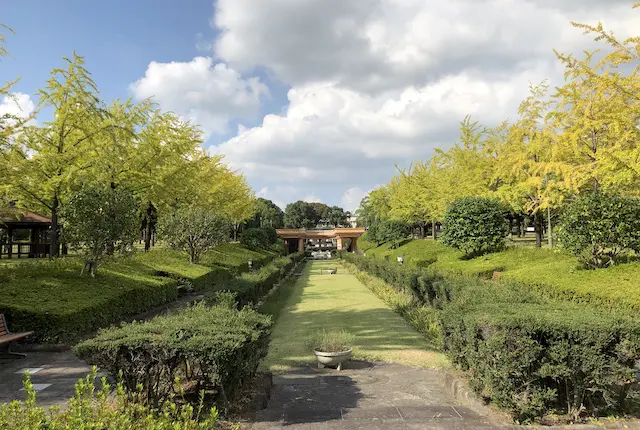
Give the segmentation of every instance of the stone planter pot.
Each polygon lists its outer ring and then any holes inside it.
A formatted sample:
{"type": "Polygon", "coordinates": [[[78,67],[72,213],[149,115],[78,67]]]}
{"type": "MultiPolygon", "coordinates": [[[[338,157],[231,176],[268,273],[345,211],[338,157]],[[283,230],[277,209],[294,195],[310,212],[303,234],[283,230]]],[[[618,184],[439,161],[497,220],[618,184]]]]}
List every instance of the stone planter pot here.
{"type": "Polygon", "coordinates": [[[344,351],[338,352],[325,352],[314,349],[315,354],[317,359],[319,368],[330,367],[336,367],[339,372],[342,368],[342,364],[350,359],[352,355],[352,348],[348,348],[350,349],[344,351]]]}

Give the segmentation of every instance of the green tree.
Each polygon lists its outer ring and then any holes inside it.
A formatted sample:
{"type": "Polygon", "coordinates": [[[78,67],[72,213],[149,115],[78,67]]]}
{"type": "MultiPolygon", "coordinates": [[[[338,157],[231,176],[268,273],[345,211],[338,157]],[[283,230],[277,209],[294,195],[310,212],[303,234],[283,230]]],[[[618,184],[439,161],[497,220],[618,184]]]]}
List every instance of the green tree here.
{"type": "Polygon", "coordinates": [[[467,257],[477,256],[482,254],[499,250],[505,246],[505,239],[509,232],[509,224],[506,218],[508,210],[498,199],[483,197],[463,197],[455,201],[446,212],[443,222],[443,232],[441,239],[444,244],[463,251],[467,257]]]}
{"type": "Polygon", "coordinates": [[[229,240],[230,232],[230,227],[228,219],[211,213],[207,208],[192,205],[178,207],[172,211],[163,213],[159,218],[159,233],[167,242],[171,248],[185,252],[189,255],[190,262],[196,264],[200,262],[201,257],[204,253],[229,240]]]}
{"type": "Polygon", "coordinates": [[[405,222],[398,220],[385,220],[378,222],[374,229],[375,241],[379,244],[390,242],[391,244],[391,248],[397,248],[402,240],[406,239],[409,235],[410,231],[410,226],[405,222]]]}
{"type": "Polygon", "coordinates": [[[275,228],[282,228],[284,225],[284,212],[274,203],[270,200],[262,198],[258,198],[255,205],[256,211],[253,222],[253,227],[265,227],[267,226],[275,228]]]}
{"type": "Polygon", "coordinates": [[[46,87],[40,90],[39,108],[53,108],[53,119],[42,126],[26,126],[12,143],[7,151],[2,153],[7,165],[13,166],[8,171],[8,177],[4,188],[9,197],[15,199],[26,207],[37,207],[48,210],[51,214],[52,226],[50,238],[52,256],[57,256],[59,252],[59,210],[66,201],[71,190],[80,183],[94,163],[93,159],[87,156],[99,135],[112,126],[105,118],[105,114],[98,97],[98,91],[88,71],[83,67],[84,58],[74,54],[73,59],[64,59],[67,64],[67,69],[54,69],[46,87]]]}
{"type": "Polygon", "coordinates": [[[342,225],[346,225],[348,219],[348,215],[343,208],[336,206],[332,206],[328,208],[327,213],[325,218],[327,222],[335,227],[342,225]]]}
{"type": "Polygon", "coordinates": [[[309,204],[313,211],[313,217],[312,219],[315,227],[321,220],[327,220],[328,216],[329,208],[326,204],[319,202],[313,202],[309,204]]]}
{"type": "Polygon", "coordinates": [[[288,204],[285,209],[284,221],[286,228],[311,228],[315,226],[317,222],[316,219],[317,214],[309,203],[300,200],[293,203],[288,204]]]}
{"type": "Polygon", "coordinates": [[[65,227],[63,236],[68,243],[83,251],[85,256],[85,262],[82,273],[87,269],[91,276],[95,276],[99,263],[110,248],[125,251],[132,246],[137,237],[139,224],[137,206],[137,202],[131,193],[108,187],[91,187],[87,186],[74,193],[61,211],[61,216],[65,223],[65,227]]]}

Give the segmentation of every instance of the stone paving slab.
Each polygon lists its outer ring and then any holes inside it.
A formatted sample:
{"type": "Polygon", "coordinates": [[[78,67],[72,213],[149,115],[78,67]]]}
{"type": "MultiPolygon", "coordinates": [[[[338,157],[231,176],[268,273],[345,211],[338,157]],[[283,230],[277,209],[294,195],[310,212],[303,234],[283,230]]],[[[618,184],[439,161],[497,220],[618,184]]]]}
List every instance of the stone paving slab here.
{"type": "MultiPolygon", "coordinates": [[[[20,358],[0,359],[0,403],[7,403],[16,400],[25,400],[26,392],[23,388],[22,378],[25,371],[28,371],[37,393],[38,404],[44,407],[58,405],[64,407],[75,393],[75,382],[91,373],[91,367],[77,358],[71,352],[29,352],[26,358],[20,358]]],[[[106,375],[98,373],[98,378],[106,375]]]]}
{"type": "Polygon", "coordinates": [[[442,382],[442,375],[439,371],[428,369],[419,369],[393,364],[380,364],[351,363],[341,373],[331,369],[317,369],[311,366],[305,366],[273,377],[272,396],[266,409],[258,412],[252,429],[257,430],[287,427],[296,430],[321,428],[335,429],[494,429],[512,427],[491,422],[490,416],[455,403],[446,391],[442,382]]]}

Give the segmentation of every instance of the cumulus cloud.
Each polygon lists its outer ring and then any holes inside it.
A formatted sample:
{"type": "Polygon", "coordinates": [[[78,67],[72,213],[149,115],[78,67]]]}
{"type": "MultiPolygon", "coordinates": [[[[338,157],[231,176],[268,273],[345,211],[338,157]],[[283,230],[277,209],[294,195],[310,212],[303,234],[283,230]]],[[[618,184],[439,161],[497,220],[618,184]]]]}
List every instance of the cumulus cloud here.
{"type": "Polygon", "coordinates": [[[353,212],[358,208],[361,201],[368,193],[359,187],[353,187],[346,190],[343,195],[341,201],[341,206],[346,210],[353,212]]]}
{"type": "Polygon", "coordinates": [[[35,105],[28,94],[18,92],[9,95],[5,95],[0,103],[0,117],[7,116],[22,118],[26,118],[33,113],[35,109],[35,105]]]}
{"type": "Polygon", "coordinates": [[[192,61],[163,63],[151,62],[148,66],[144,76],[130,85],[130,90],[137,99],[152,97],[165,110],[171,110],[201,125],[207,135],[213,133],[222,134],[228,131],[229,122],[234,119],[249,118],[256,114],[260,106],[261,98],[269,94],[267,86],[255,77],[245,79],[240,73],[223,63],[215,63],[211,57],[196,57],[192,61]]]}
{"type": "Polygon", "coordinates": [[[285,112],[266,115],[259,126],[239,129],[237,135],[218,147],[234,165],[244,170],[253,184],[268,180],[281,186],[294,185],[299,189],[322,190],[321,197],[353,207],[353,201],[376,184],[385,183],[395,172],[394,164],[406,165],[412,160],[430,157],[435,147],[451,145],[457,138],[460,121],[469,113],[489,127],[516,115],[517,104],[527,95],[529,84],[548,78],[553,86],[561,84],[563,70],[552,49],[579,54],[584,48],[592,48],[595,43],[570,25],[572,20],[594,24],[600,21],[623,37],[633,34],[640,25],[640,14],[631,10],[631,1],[570,0],[564,1],[540,0],[368,0],[346,2],[341,0],[275,0],[268,2],[252,0],[217,0],[213,23],[220,35],[214,44],[215,54],[237,70],[250,71],[257,67],[266,69],[291,87],[287,94],[289,105],[285,112]]]}

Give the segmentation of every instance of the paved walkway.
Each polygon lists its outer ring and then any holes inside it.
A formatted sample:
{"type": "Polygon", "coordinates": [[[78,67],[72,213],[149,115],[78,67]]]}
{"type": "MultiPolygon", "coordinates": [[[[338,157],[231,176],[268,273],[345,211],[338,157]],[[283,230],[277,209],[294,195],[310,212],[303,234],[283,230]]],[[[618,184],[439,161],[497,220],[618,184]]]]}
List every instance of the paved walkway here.
{"type": "Polygon", "coordinates": [[[26,393],[23,388],[22,378],[24,373],[28,370],[37,393],[38,405],[44,407],[55,405],[65,406],[74,393],[74,386],[78,379],[83,378],[91,372],[92,368],[69,352],[50,353],[46,352],[29,352],[27,358],[5,359],[0,359],[0,404],[14,400],[24,400],[26,393]]]}
{"type": "Polygon", "coordinates": [[[255,422],[251,428],[255,430],[262,430],[286,427],[297,430],[322,428],[327,429],[504,429],[516,427],[492,423],[488,410],[476,410],[457,404],[444,389],[441,371],[415,368],[394,364],[370,364],[362,362],[350,362],[342,373],[329,369],[317,369],[310,366],[298,368],[273,377],[272,395],[267,409],[258,412],[255,422]]]}

